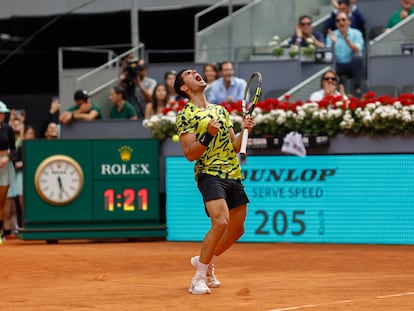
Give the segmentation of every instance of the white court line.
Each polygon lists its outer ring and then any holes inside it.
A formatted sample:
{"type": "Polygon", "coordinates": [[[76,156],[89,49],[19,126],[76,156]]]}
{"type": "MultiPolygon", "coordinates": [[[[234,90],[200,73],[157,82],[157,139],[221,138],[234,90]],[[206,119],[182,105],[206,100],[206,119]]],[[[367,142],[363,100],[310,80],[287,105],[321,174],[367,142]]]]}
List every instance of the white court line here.
{"type": "Polygon", "coordinates": [[[403,293],[393,294],[382,296],[378,296],[371,298],[351,299],[346,300],[342,300],[331,302],[316,304],[312,304],[297,306],[288,307],[276,309],[266,310],[269,311],[281,311],[298,310],[308,308],[312,308],[320,306],[339,304],[344,304],[349,303],[366,300],[373,299],[383,299],[397,297],[405,296],[414,295],[414,292],[406,292],[408,293],[403,293]]]}
{"type": "Polygon", "coordinates": [[[389,295],[383,296],[378,296],[375,298],[381,299],[393,297],[398,297],[403,296],[414,295],[414,292],[410,292],[406,293],[402,293],[389,295]]]}

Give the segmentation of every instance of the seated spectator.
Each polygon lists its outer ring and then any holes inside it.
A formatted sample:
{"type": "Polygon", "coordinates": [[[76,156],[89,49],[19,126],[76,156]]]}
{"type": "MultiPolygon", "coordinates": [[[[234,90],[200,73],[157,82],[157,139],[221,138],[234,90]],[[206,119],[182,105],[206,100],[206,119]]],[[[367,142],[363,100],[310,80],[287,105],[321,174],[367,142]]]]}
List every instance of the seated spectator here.
{"type": "Polygon", "coordinates": [[[208,96],[212,83],[219,78],[219,72],[217,67],[215,63],[207,63],[203,65],[203,78],[207,84],[207,85],[204,91],[206,98],[208,98],[208,96]]]}
{"type": "Polygon", "coordinates": [[[366,33],[366,20],[364,16],[357,6],[355,1],[347,0],[339,0],[334,2],[333,3],[334,9],[332,10],[330,18],[326,21],[326,28],[332,30],[337,29],[336,21],[336,17],[339,12],[343,12],[347,14],[351,23],[350,27],[360,30],[364,38],[366,33]]]}
{"type": "Polygon", "coordinates": [[[102,119],[102,114],[101,109],[97,103],[91,102],[87,91],[83,90],[77,90],[74,94],[74,100],[76,104],[68,108],[66,112],[60,113],[59,120],[60,123],[66,125],[71,123],[74,121],[90,121],[98,119],[102,119]]]}
{"type": "Polygon", "coordinates": [[[110,101],[112,102],[113,106],[110,112],[110,119],[125,119],[136,120],[138,119],[136,110],[132,104],[125,100],[125,89],[119,86],[116,86],[111,88],[109,96],[110,101]]]}
{"type": "Polygon", "coordinates": [[[401,8],[393,12],[388,21],[385,27],[384,31],[393,27],[405,19],[405,18],[414,13],[414,0],[400,0],[401,8]]]}
{"type": "Polygon", "coordinates": [[[167,88],[169,95],[169,102],[174,102],[180,100],[185,98],[177,94],[174,88],[174,84],[175,80],[177,74],[175,70],[173,70],[165,73],[164,78],[164,82],[167,88]]]}
{"type": "Polygon", "coordinates": [[[294,44],[298,45],[302,47],[306,47],[309,45],[313,45],[317,48],[321,48],[325,47],[325,38],[323,34],[318,31],[313,29],[312,24],[312,18],[307,15],[303,15],[298,19],[298,23],[295,27],[296,30],[294,35],[291,38],[289,42],[290,45],[294,44]]]}
{"type": "Polygon", "coordinates": [[[165,84],[161,83],[160,83],[155,86],[151,102],[147,103],[145,111],[145,119],[149,119],[152,115],[160,114],[169,104],[169,95],[168,90],[165,84]]]}
{"type": "Polygon", "coordinates": [[[243,99],[244,91],[247,83],[244,79],[234,76],[234,72],[233,65],[230,61],[226,61],[219,64],[219,73],[220,77],[212,83],[207,99],[208,102],[214,104],[220,104],[224,102],[231,103],[239,101],[243,99]]]}
{"type": "Polygon", "coordinates": [[[341,96],[345,99],[348,99],[345,93],[343,84],[340,84],[339,77],[333,69],[328,69],[330,70],[325,71],[321,77],[320,86],[321,84],[321,89],[312,93],[310,97],[310,101],[315,102],[319,101],[323,99],[327,96],[341,96]]]}
{"type": "Polygon", "coordinates": [[[363,57],[364,45],[364,40],[362,34],[359,30],[350,27],[350,21],[348,15],[343,12],[338,12],[336,19],[337,29],[333,31],[329,29],[326,41],[326,47],[333,47],[336,61],[336,66],[335,70],[340,77],[344,76],[353,79],[353,94],[358,97],[361,95],[361,86],[364,69],[363,57]]]}

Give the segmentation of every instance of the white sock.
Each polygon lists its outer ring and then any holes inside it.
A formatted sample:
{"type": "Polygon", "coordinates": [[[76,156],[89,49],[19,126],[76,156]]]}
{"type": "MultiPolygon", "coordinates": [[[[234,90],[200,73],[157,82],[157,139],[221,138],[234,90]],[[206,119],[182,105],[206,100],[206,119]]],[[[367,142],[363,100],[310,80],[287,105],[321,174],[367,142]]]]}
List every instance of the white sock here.
{"type": "Polygon", "coordinates": [[[205,277],[207,273],[208,265],[209,264],[204,264],[200,262],[199,261],[197,268],[196,275],[199,275],[205,277]]]}

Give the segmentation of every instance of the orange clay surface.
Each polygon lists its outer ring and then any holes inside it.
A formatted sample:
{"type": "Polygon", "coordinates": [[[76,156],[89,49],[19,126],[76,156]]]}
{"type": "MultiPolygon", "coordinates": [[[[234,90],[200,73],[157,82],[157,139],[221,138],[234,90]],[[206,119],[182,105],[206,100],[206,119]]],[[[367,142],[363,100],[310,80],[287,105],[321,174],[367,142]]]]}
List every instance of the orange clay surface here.
{"type": "Polygon", "coordinates": [[[188,292],[188,287],[194,271],[189,262],[190,257],[198,253],[200,244],[191,242],[145,241],[126,242],[121,240],[101,241],[79,240],[61,240],[56,244],[48,244],[44,241],[24,241],[15,238],[0,246],[1,309],[23,311],[39,310],[43,311],[54,310],[88,311],[92,310],[127,311],[147,310],[212,311],[230,310],[243,311],[295,310],[302,311],[366,310],[379,311],[395,311],[414,310],[414,246],[290,244],[238,243],[218,259],[216,266],[216,274],[222,283],[221,288],[213,289],[210,295],[193,295],[188,292]]]}

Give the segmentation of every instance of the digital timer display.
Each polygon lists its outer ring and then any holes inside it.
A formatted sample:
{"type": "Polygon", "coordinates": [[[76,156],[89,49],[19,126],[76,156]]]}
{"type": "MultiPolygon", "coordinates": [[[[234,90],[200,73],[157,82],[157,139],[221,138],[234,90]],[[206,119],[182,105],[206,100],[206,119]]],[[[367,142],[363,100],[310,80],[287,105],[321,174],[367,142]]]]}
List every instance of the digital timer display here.
{"type": "MultiPolygon", "coordinates": [[[[239,241],[252,242],[290,242],[374,244],[414,244],[414,197],[412,190],[414,186],[414,154],[387,154],[363,155],[309,155],[304,158],[293,156],[250,156],[242,168],[245,178],[243,183],[250,200],[248,205],[245,232],[239,241]]],[[[167,199],[166,214],[169,240],[190,241],[201,241],[211,224],[205,213],[202,199],[194,180],[193,164],[182,157],[168,157],[166,161],[166,185],[167,199]]]]}
{"type": "Polygon", "coordinates": [[[150,220],[159,217],[159,192],[152,190],[156,188],[158,180],[137,181],[127,180],[113,180],[109,186],[107,181],[94,181],[95,205],[94,211],[96,217],[103,220],[116,219],[131,220],[135,219],[144,220],[150,220]]]}
{"type": "Polygon", "coordinates": [[[137,190],[131,189],[125,189],[120,193],[116,193],[114,189],[111,188],[104,191],[104,209],[111,212],[117,209],[121,209],[126,212],[131,211],[139,210],[144,211],[148,211],[148,189],[146,188],[141,189],[137,190]]]}

